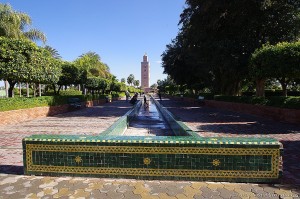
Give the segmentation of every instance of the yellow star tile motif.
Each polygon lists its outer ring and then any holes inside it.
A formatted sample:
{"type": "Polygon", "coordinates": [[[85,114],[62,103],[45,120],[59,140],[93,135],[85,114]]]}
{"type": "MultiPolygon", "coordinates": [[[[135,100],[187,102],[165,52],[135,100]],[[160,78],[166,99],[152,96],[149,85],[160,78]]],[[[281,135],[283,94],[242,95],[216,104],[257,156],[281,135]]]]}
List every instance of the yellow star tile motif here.
{"type": "Polygon", "coordinates": [[[220,161],[218,159],[214,159],[212,163],[214,166],[219,166],[220,165],[220,161]]]}
{"type": "Polygon", "coordinates": [[[82,162],[82,158],[80,156],[76,156],[75,158],[75,162],[78,163],[82,162]]]}
{"type": "Polygon", "coordinates": [[[151,159],[149,158],[144,158],[143,162],[145,163],[143,164],[149,165],[151,163],[151,159]]]}

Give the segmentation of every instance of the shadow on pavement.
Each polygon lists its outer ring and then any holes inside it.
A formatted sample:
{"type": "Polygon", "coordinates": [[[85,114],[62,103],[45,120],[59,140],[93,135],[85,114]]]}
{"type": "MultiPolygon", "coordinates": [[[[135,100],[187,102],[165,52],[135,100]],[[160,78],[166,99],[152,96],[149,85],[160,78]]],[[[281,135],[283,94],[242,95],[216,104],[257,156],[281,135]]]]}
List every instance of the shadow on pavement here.
{"type": "Polygon", "coordinates": [[[102,105],[90,107],[85,108],[74,111],[69,112],[52,116],[49,117],[52,117],[64,118],[71,117],[106,117],[104,118],[111,117],[119,117],[124,115],[132,106],[131,104],[124,102],[126,101],[123,101],[119,102],[115,102],[109,103],[102,105]]]}
{"type": "Polygon", "coordinates": [[[186,103],[185,102],[163,101],[163,105],[170,111],[175,114],[177,119],[185,122],[194,123],[198,123],[198,126],[195,128],[200,132],[226,133],[235,134],[255,134],[259,133],[268,134],[279,134],[300,133],[300,125],[294,124],[284,123],[252,115],[240,113],[207,107],[198,107],[192,104],[186,103]]]}
{"type": "Polygon", "coordinates": [[[8,165],[0,165],[0,173],[9,174],[22,175],[24,174],[23,167],[24,166],[8,165]]]}

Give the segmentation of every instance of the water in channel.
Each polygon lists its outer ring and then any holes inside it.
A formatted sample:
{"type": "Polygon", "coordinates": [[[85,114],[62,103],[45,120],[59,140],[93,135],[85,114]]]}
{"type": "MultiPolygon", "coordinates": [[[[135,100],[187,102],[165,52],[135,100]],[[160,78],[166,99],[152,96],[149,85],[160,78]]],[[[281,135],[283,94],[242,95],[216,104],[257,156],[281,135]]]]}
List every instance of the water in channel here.
{"type": "Polygon", "coordinates": [[[154,103],[150,100],[147,101],[148,105],[142,104],[142,105],[137,116],[132,119],[127,130],[124,133],[124,135],[129,136],[175,136],[175,135],[171,129],[167,122],[166,122],[154,103]]]}

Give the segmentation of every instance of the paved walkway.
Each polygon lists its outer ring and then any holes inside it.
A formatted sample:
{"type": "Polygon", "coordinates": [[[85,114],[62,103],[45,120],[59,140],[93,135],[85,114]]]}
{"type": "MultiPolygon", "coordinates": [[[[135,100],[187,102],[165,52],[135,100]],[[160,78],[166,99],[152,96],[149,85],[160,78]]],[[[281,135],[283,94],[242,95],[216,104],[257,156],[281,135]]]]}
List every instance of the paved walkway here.
{"type": "Polygon", "coordinates": [[[168,181],[154,181],[118,179],[84,178],[65,177],[23,176],[21,141],[23,137],[34,134],[72,134],[95,135],[108,127],[130,108],[130,104],[123,101],[109,103],[101,106],[83,109],[75,112],[35,120],[14,125],[0,126],[0,199],[5,198],[19,199],[24,198],[116,198],[128,198],[132,199],[139,198],[233,198],[300,198],[300,125],[293,125],[276,122],[248,115],[219,110],[206,107],[199,107],[186,103],[164,99],[161,103],[201,136],[243,136],[247,137],[254,136],[259,137],[264,136],[278,138],[284,145],[284,176],[281,184],[274,185],[270,184],[229,183],[223,182],[216,183],[210,182],[168,181]]]}

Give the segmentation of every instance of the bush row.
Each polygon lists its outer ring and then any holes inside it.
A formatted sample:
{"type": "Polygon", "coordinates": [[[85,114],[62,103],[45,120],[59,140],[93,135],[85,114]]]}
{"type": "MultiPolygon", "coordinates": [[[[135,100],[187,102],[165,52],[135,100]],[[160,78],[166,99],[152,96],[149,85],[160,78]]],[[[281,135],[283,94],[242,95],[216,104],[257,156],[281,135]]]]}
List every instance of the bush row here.
{"type": "MultiPolygon", "coordinates": [[[[196,99],[197,98],[200,96],[202,96],[207,100],[213,100],[214,98],[214,94],[210,93],[199,93],[198,95],[185,93],[183,96],[183,97],[194,98],[196,99]]],[[[176,94],[177,97],[181,97],[182,94],[176,94]]]]}
{"type": "MultiPolygon", "coordinates": [[[[27,98],[25,97],[3,98],[0,98],[0,111],[16,110],[36,107],[47,106],[53,106],[67,104],[68,102],[68,98],[73,97],[75,97],[79,98],[82,102],[85,101],[90,101],[100,99],[105,99],[106,97],[110,97],[111,99],[111,95],[61,95],[59,96],[52,96],[32,97],[27,98]]],[[[113,95],[117,96],[117,93],[113,95]]]]}
{"type": "MultiPolygon", "coordinates": [[[[265,95],[266,97],[281,96],[283,95],[283,91],[281,90],[265,90],[265,95]]],[[[288,89],[287,94],[289,96],[300,96],[300,91],[289,91],[288,89]]],[[[254,96],[257,94],[254,92],[242,92],[242,96],[254,96]]]]}
{"type": "Polygon", "coordinates": [[[217,95],[213,97],[215,100],[222,101],[230,102],[245,103],[259,105],[263,105],[277,107],[281,108],[300,109],[300,97],[284,97],[280,96],[266,97],[260,97],[240,96],[225,96],[217,95]]]}

